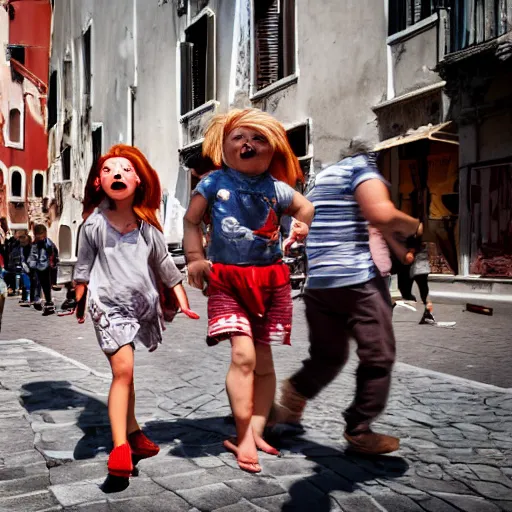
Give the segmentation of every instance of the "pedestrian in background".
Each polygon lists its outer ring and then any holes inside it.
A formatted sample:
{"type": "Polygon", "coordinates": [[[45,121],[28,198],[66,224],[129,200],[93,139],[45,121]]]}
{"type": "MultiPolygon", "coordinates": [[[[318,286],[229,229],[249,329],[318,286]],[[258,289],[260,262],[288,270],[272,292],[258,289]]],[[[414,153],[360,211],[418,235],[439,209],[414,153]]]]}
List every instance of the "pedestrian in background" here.
{"type": "Polygon", "coordinates": [[[176,267],[168,251],[157,214],[161,201],[161,186],[156,171],[152,168],[144,155],[135,147],[120,144],[113,147],[94,164],[86,184],[83,216],[85,221],[80,230],[79,250],[74,272],[78,320],[81,324],[85,319],[85,311],[82,307],[89,288],[89,308],[100,347],[108,358],[113,377],[109,393],[108,410],[114,447],[109,456],[108,465],[109,475],[126,479],[131,475],[138,460],[156,455],[160,448],[144,435],[135,417],[134,358],[135,343],[141,344],[153,352],[162,341],[163,313],[159,299],[161,290],[169,287],[182,312],[192,319],[200,318],[189,307],[188,299],[182,284],[182,274],[176,267]]]}
{"type": "Polygon", "coordinates": [[[412,294],[412,287],[415,281],[420,293],[420,297],[424,306],[424,311],[419,324],[435,324],[435,319],[433,315],[433,305],[429,297],[429,292],[428,277],[431,271],[429,259],[428,246],[426,243],[422,243],[415,255],[414,262],[410,265],[404,265],[400,268],[398,278],[398,287],[403,299],[415,302],[417,301],[416,297],[412,294]]]}
{"type": "Polygon", "coordinates": [[[34,270],[43,292],[45,299],[45,303],[43,309],[43,316],[47,316],[55,313],[55,306],[52,300],[52,287],[55,283],[56,272],[59,259],[58,250],[56,246],[47,236],[47,228],[42,224],[36,224],[34,227],[34,240],[28,260],[28,265],[30,269],[34,270]]]}
{"type": "Polygon", "coordinates": [[[395,360],[395,341],[392,323],[392,308],[388,285],[376,270],[369,248],[368,221],[389,238],[395,233],[414,238],[422,234],[422,226],[419,221],[397,210],[390,199],[387,186],[377,168],[375,156],[369,153],[364,144],[355,144],[351,149],[351,154],[338,163],[321,170],[315,177],[313,187],[306,197],[315,205],[315,215],[307,241],[307,249],[309,268],[304,298],[309,329],[309,356],[298,371],[283,383],[281,397],[275,409],[277,422],[299,422],[307,403],[335,378],[348,360],[350,336],[356,338],[359,361],[356,378],[356,393],[353,401],[344,414],[346,424],[344,436],[354,450],[369,454],[385,454],[399,449],[399,439],[393,436],[375,433],[370,425],[385,408],[390,388],[392,368],[395,360]]]}
{"type": "Polygon", "coordinates": [[[229,338],[231,344],[231,363],[226,379],[226,387],[237,430],[237,441],[226,440],[223,446],[235,453],[239,467],[243,470],[254,473],[261,472],[256,448],[275,455],[279,452],[263,440],[263,433],[274,398],[276,381],[271,348],[273,343],[289,345],[293,310],[289,270],[282,260],[280,221],[283,215],[289,215],[299,220],[291,225],[290,241],[306,236],[314,211],[310,202],[292,188],[302,177],[300,166],[289,144],[284,127],[269,114],[256,109],[245,109],[218,116],[212,120],[205,134],[203,153],[220,169],[203,178],[196,188],[184,220],[184,243],[190,285],[201,289],[208,282],[208,324],[207,343],[211,346],[229,338]],[[207,257],[203,248],[201,224],[206,214],[211,223],[207,257]]]}

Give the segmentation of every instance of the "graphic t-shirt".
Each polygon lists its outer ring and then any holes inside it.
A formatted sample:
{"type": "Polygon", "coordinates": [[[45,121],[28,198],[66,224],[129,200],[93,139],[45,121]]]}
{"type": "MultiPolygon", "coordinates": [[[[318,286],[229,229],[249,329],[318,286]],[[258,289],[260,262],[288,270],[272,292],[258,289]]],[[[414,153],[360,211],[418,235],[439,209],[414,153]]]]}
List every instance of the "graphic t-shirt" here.
{"type": "Polygon", "coordinates": [[[208,221],[211,230],[207,256],[214,263],[263,266],[274,263],[282,258],[280,226],[280,218],[291,203],[295,190],[288,185],[275,179],[267,172],[257,176],[247,176],[231,169],[223,169],[211,173],[202,179],[195,189],[195,193],[201,194],[208,202],[208,221]]]}

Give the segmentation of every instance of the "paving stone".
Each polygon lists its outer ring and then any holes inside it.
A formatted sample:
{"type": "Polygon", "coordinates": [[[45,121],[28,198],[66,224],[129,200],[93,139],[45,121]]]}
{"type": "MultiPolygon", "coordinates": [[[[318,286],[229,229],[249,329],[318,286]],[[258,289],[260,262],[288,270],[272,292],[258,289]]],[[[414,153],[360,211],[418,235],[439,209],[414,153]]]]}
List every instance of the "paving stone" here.
{"type": "Polygon", "coordinates": [[[60,505],[53,495],[49,491],[43,490],[45,491],[34,492],[23,495],[12,496],[8,498],[0,498],[0,511],[19,512],[33,512],[51,509],[60,505]]]}
{"type": "Polygon", "coordinates": [[[107,501],[96,501],[96,502],[79,505],[64,508],[65,512],[110,512],[110,507],[107,501]]]}
{"type": "Polygon", "coordinates": [[[304,458],[290,458],[285,457],[281,458],[275,458],[263,461],[261,463],[265,472],[269,473],[275,476],[279,476],[298,475],[307,476],[314,473],[319,467],[315,461],[308,460],[304,458]]]}
{"type": "Polygon", "coordinates": [[[447,503],[439,498],[430,496],[426,496],[419,498],[413,498],[420,506],[424,510],[431,512],[457,512],[460,510],[447,503]]]}
{"type": "Polygon", "coordinates": [[[155,495],[147,496],[140,496],[124,499],[108,498],[109,512],[125,512],[129,510],[136,512],[165,512],[169,511],[176,512],[188,512],[191,508],[190,504],[174,493],[169,491],[164,491],[155,495]]]}
{"type": "Polygon", "coordinates": [[[242,499],[241,494],[232,489],[222,482],[209,485],[185,489],[180,489],[175,492],[193,506],[194,506],[201,510],[205,510],[209,511],[235,504],[242,499]]]}
{"type": "Polygon", "coordinates": [[[468,481],[467,484],[477,492],[481,495],[488,498],[496,500],[508,500],[512,501],[512,491],[510,487],[502,485],[503,484],[492,482],[468,481]]]}
{"type": "Polygon", "coordinates": [[[487,501],[480,497],[445,493],[439,493],[435,492],[434,495],[445,501],[466,512],[498,512],[500,509],[495,505],[487,501]]]}
{"type": "Polygon", "coordinates": [[[157,457],[153,457],[142,461],[138,464],[139,470],[146,474],[152,478],[176,475],[193,472],[199,470],[199,469],[191,460],[179,457],[171,457],[166,455],[161,451],[157,457]]]}
{"type": "Polygon", "coordinates": [[[356,496],[338,495],[334,493],[333,497],[340,506],[344,512],[382,512],[382,508],[372,497],[360,495],[356,496]]]}
{"type": "Polygon", "coordinates": [[[296,507],[302,507],[309,504],[310,509],[324,510],[329,509],[330,501],[329,494],[322,491],[317,487],[315,486],[310,478],[304,478],[298,475],[291,476],[286,476],[276,477],[279,484],[287,490],[290,498],[285,507],[290,510],[295,510],[296,507]]]}
{"type": "Polygon", "coordinates": [[[197,457],[193,459],[194,464],[195,464],[201,468],[207,469],[212,468],[225,466],[224,462],[219,458],[215,456],[207,456],[203,457],[197,457]]]}
{"type": "Polygon", "coordinates": [[[416,476],[409,478],[404,478],[404,483],[428,493],[435,492],[446,492],[456,494],[472,494],[471,490],[467,486],[462,483],[457,481],[437,480],[416,476]]]}
{"type": "Polygon", "coordinates": [[[48,472],[45,474],[35,475],[13,480],[0,481],[0,497],[6,497],[16,495],[20,495],[36,491],[40,491],[47,490],[50,482],[48,472]]]}
{"type": "Polygon", "coordinates": [[[79,481],[103,478],[107,477],[107,468],[106,461],[89,461],[64,464],[50,468],[50,481],[52,485],[66,484],[79,481]]]}
{"type": "Polygon", "coordinates": [[[501,470],[495,467],[490,466],[486,465],[474,465],[470,464],[468,466],[477,476],[480,480],[487,481],[499,482],[512,487],[512,480],[508,479],[501,470]]]}
{"type": "Polygon", "coordinates": [[[286,490],[280,485],[278,481],[272,478],[259,477],[257,478],[231,480],[226,484],[233,489],[246,498],[250,499],[281,494],[286,490]]]}
{"type": "Polygon", "coordinates": [[[159,485],[169,490],[174,491],[194,488],[195,487],[203,487],[215,483],[228,482],[231,480],[237,480],[241,478],[249,478],[253,476],[243,472],[239,469],[235,469],[227,467],[221,468],[214,468],[206,470],[202,469],[198,469],[190,472],[167,476],[153,477],[153,480],[159,485]]]}
{"type": "Polygon", "coordinates": [[[389,512],[423,512],[423,509],[418,505],[410,498],[401,495],[395,494],[383,494],[374,496],[374,499],[389,512]]]}
{"type": "Polygon", "coordinates": [[[215,512],[248,512],[261,511],[261,508],[260,508],[248,501],[243,499],[237,503],[216,509],[215,512]]]}
{"type": "Polygon", "coordinates": [[[289,498],[288,494],[284,493],[284,494],[261,498],[252,499],[251,502],[265,510],[269,512],[280,512],[286,510],[285,505],[288,502],[289,498]]]}
{"type": "MultiPolygon", "coordinates": [[[[102,478],[100,479],[64,484],[54,485],[49,488],[62,506],[66,507],[90,502],[101,501],[105,500],[105,495],[100,487],[106,479],[102,478]]],[[[143,478],[139,477],[130,479],[130,484],[127,489],[119,493],[119,497],[132,497],[148,495],[155,495],[165,491],[148,478],[143,478]]]]}

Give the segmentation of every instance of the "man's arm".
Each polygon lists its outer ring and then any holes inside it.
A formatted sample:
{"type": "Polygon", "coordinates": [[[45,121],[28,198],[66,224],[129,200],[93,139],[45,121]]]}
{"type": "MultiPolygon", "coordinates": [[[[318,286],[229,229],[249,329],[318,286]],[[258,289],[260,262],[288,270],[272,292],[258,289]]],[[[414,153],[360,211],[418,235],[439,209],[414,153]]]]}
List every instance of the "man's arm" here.
{"type": "Polygon", "coordinates": [[[421,236],[422,232],[422,226],[420,221],[402,212],[395,207],[389,196],[389,192],[384,182],[377,178],[373,178],[359,184],[355,191],[355,197],[363,214],[367,221],[379,229],[385,234],[398,233],[407,238],[416,235],[421,236]]]}

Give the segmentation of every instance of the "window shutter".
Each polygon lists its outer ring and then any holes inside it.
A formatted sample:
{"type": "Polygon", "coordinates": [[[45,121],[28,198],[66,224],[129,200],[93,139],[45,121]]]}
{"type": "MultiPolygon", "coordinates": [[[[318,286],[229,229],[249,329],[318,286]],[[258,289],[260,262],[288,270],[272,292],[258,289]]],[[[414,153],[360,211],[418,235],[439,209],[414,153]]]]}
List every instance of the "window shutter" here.
{"type": "Polygon", "coordinates": [[[273,0],[264,15],[258,20],[256,29],[257,35],[256,47],[257,57],[257,79],[258,89],[263,88],[275,82],[279,79],[279,23],[280,19],[279,10],[279,0],[273,0]]]}
{"type": "Polygon", "coordinates": [[[207,44],[206,67],[206,96],[205,101],[216,99],[216,35],[215,16],[212,15],[207,17],[207,44]]]}
{"type": "Polygon", "coordinates": [[[295,73],[295,0],[282,0],[282,77],[286,77],[295,73]]]}
{"type": "Polygon", "coordinates": [[[192,90],[193,86],[192,81],[192,62],[193,44],[186,42],[180,42],[180,49],[181,73],[181,113],[182,115],[193,109],[192,95],[193,91],[192,90]]]}

